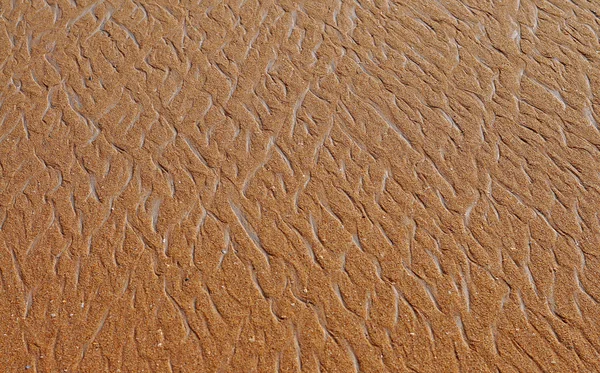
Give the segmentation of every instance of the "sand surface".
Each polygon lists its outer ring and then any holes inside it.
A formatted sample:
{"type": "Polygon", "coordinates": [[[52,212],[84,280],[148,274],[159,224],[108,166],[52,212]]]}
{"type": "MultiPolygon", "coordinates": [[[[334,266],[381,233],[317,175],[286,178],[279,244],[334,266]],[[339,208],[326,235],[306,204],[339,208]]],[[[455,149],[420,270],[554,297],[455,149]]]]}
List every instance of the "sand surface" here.
{"type": "Polygon", "coordinates": [[[600,372],[600,1],[486,0],[176,1],[1,0],[0,5],[0,372],[503,372],[600,372]]]}

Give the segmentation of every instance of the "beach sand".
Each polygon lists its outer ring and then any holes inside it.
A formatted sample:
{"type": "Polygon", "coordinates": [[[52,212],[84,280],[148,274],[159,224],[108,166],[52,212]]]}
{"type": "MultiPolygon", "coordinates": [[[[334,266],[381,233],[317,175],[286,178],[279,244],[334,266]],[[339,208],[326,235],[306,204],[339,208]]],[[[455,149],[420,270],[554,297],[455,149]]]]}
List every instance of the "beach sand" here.
{"type": "Polygon", "coordinates": [[[295,1],[37,1],[0,1],[0,372],[600,372],[600,129],[600,2],[551,0],[295,1]]]}

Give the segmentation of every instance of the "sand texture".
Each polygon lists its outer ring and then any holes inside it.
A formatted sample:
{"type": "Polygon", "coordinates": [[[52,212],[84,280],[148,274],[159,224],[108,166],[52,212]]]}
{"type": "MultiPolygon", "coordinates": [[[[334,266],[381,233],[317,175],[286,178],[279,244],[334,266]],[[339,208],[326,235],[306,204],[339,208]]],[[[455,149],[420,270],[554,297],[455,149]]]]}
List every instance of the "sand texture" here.
{"type": "Polygon", "coordinates": [[[168,373],[225,372],[491,372],[600,372],[600,0],[377,0],[277,1],[0,0],[0,372],[164,372],[168,373]]]}

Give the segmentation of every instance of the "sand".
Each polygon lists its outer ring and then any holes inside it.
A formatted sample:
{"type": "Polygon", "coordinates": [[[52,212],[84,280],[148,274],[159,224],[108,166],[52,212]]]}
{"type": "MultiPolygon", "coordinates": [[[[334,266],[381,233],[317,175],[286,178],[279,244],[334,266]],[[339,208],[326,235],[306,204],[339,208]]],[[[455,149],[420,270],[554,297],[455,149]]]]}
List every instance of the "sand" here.
{"type": "Polygon", "coordinates": [[[0,7],[0,372],[600,372],[600,130],[600,2],[579,0],[267,1],[1,1],[0,7]]]}

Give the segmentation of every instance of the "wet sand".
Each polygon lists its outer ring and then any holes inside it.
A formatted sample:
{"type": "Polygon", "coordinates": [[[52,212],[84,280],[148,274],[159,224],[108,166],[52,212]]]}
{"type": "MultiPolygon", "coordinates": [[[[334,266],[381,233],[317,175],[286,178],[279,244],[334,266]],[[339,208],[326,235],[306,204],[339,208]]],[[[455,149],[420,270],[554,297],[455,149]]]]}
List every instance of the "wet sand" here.
{"type": "Polygon", "coordinates": [[[0,372],[600,372],[600,149],[600,2],[531,0],[491,1],[463,0],[389,1],[232,1],[168,2],[54,0],[25,2],[4,0],[0,9],[0,372]]]}

